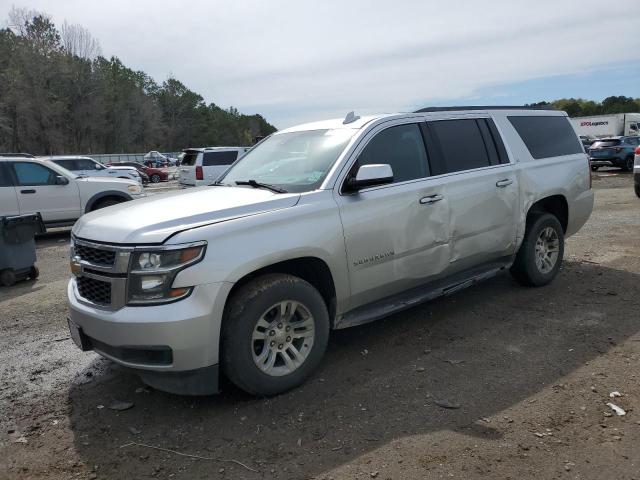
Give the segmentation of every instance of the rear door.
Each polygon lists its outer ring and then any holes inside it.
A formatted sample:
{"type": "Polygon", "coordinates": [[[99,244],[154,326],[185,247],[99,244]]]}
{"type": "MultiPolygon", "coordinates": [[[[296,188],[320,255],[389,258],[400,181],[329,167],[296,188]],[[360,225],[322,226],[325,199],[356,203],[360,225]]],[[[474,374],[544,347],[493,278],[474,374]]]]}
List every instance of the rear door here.
{"type": "Polygon", "coordinates": [[[221,151],[204,151],[202,162],[204,179],[201,183],[208,185],[213,183],[218,179],[221,174],[225,172],[228,168],[238,157],[239,150],[225,150],[221,151]]]}
{"type": "Polygon", "coordinates": [[[202,153],[197,150],[186,150],[184,158],[178,171],[180,184],[187,186],[196,186],[196,174],[195,172],[199,157],[202,158],[202,153]]]}
{"type": "Polygon", "coordinates": [[[9,164],[6,162],[0,162],[0,216],[4,216],[19,215],[19,205],[18,205],[16,189],[14,187],[13,180],[9,170],[9,164]]]}
{"type": "Polygon", "coordinates": [[[426,135],[433,174],[441,176],[442,194],[449,204],[450,214],[450,260],[449,273],[454,273],[511,256],[515,250],[518,203],[519,199],[518,182],[501,138],[492,119],[488,118],[464,118],[429,121],[426,125],[426,135]]]}
{"type": "Polygon", "coordinates": [[[19,161],[21,162],[12,162],[13,175],[16,180],[16,190],[20,213],[27,214],[41,212],[44,222],[57,222],[78,219],[81,214],[81,208],[78,188],[75,182],[71,181],[65,185],[55,184],[58,173],[39,162],[19,161]]]}

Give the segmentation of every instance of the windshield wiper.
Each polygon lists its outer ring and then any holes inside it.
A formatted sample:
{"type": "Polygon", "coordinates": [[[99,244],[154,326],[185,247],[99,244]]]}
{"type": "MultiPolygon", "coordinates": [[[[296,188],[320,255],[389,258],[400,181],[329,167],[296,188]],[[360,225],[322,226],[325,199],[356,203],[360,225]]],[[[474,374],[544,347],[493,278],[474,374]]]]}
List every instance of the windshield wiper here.
{"type": "Polygon", "coordinates": [[[287,193],[287,190],[281,188],[276,186],[256,181],[256,180],[251,179],[244,181],[235,181],[235,185],[246,185],[250,186],[254,188],[264,188],[272,191],[276,193],[287,193]]]}
{"type": "Polygon", "coordinates": [[[231,186],[231,184],[229,184],[217,181],[211,184],[208,185],[210,186],[231,186]]]}

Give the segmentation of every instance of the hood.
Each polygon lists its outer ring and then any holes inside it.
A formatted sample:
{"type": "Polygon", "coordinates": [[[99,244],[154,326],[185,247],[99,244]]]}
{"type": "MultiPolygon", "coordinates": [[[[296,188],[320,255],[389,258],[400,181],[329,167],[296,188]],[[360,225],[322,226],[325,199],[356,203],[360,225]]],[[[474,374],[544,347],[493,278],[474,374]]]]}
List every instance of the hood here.
{"type": "Polygon", "coordinates": [[[160,244],[174,233],[196,227],[294,206],[300,198],[300,194],[277,194],[267,190],[235,187],[215,187],[208,186],[159,195],[124,203],[84,215],[76,222],[72,233],[78,237],[99,242],[126,244],[160,244]]]}
{"type": "Polygon", "coordinates": [[[105,186],[111,184],[121,184],[123,191],[126,191],[126,185],[140,185],[136,181],[129,179],[125,179],[109,177],[93,177],[89,176],[87,177],[77,177],[76,180],[80,186],[84,183],[97,184],[105,184],[105,186]]]}

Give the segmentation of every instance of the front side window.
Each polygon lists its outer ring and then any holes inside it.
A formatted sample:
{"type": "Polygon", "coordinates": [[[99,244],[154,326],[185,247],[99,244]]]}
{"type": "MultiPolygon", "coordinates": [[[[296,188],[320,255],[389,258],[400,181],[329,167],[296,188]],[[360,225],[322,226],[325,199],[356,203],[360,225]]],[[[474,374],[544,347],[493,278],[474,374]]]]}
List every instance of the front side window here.
{"type": "Polygon", "coordinates": [[[290,192],[306,192],[318,188],[341,153],[358,130],[354,129],[321,129],[275,134],[271,136],[252,149],[240,160],[220,179],[222,183],[235,186],[237,182],[252,180],[276,186],[290,192]]]}
{"type": "Polygon", "coordinates": [[[36,163],[21,162],[19,163],[14,163],[13,166],[16,176],[19,185],[24,186],[54,185],[57,176],[55,172],[44,166],[36,163]]]}
{"type": "Polygon", "coordinates": [[[428,177],[429,175],[428,161],[420,128],[417,124],[406,124],[388,128],[377,134],[373,138],[366,146],[358,158],[351,174],[355,175],[359,166],[374,164],[389,164],[393,172],[393,183],[401,182],[428,177]]]}
{"type": "Polygon", "coordinates": [[[90,160],[86,159],[80,159],[76,160],[77,167],[75,167],[79,170],[95,170],[99,169],[98,164],[90,160]]]}
{"type": "Polygon", "coordinates": [[[54,160],[54,163],[70,171],[77,170],[77,168],[75,164],[75,160],[69,159],[65,159],[63,160],[54,160]]]}

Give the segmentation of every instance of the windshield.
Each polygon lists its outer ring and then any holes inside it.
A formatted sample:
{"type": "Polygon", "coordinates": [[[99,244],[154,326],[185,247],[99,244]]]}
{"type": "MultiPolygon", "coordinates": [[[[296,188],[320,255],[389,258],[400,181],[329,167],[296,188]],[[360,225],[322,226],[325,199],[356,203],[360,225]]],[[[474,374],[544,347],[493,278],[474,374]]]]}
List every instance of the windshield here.
{"type": "Polygon", "coordinates": [[[318,188],[329,170],[349,141],[357,131],[356,129],[327,129],[293,132],[273,135],[248,152],[245,156],[235,163],[225,175],[220,179],[222,183],[235,186],[237,181],[244,181],[253,180],[275,186],[290,192],[306,192],[318,188]]]}

